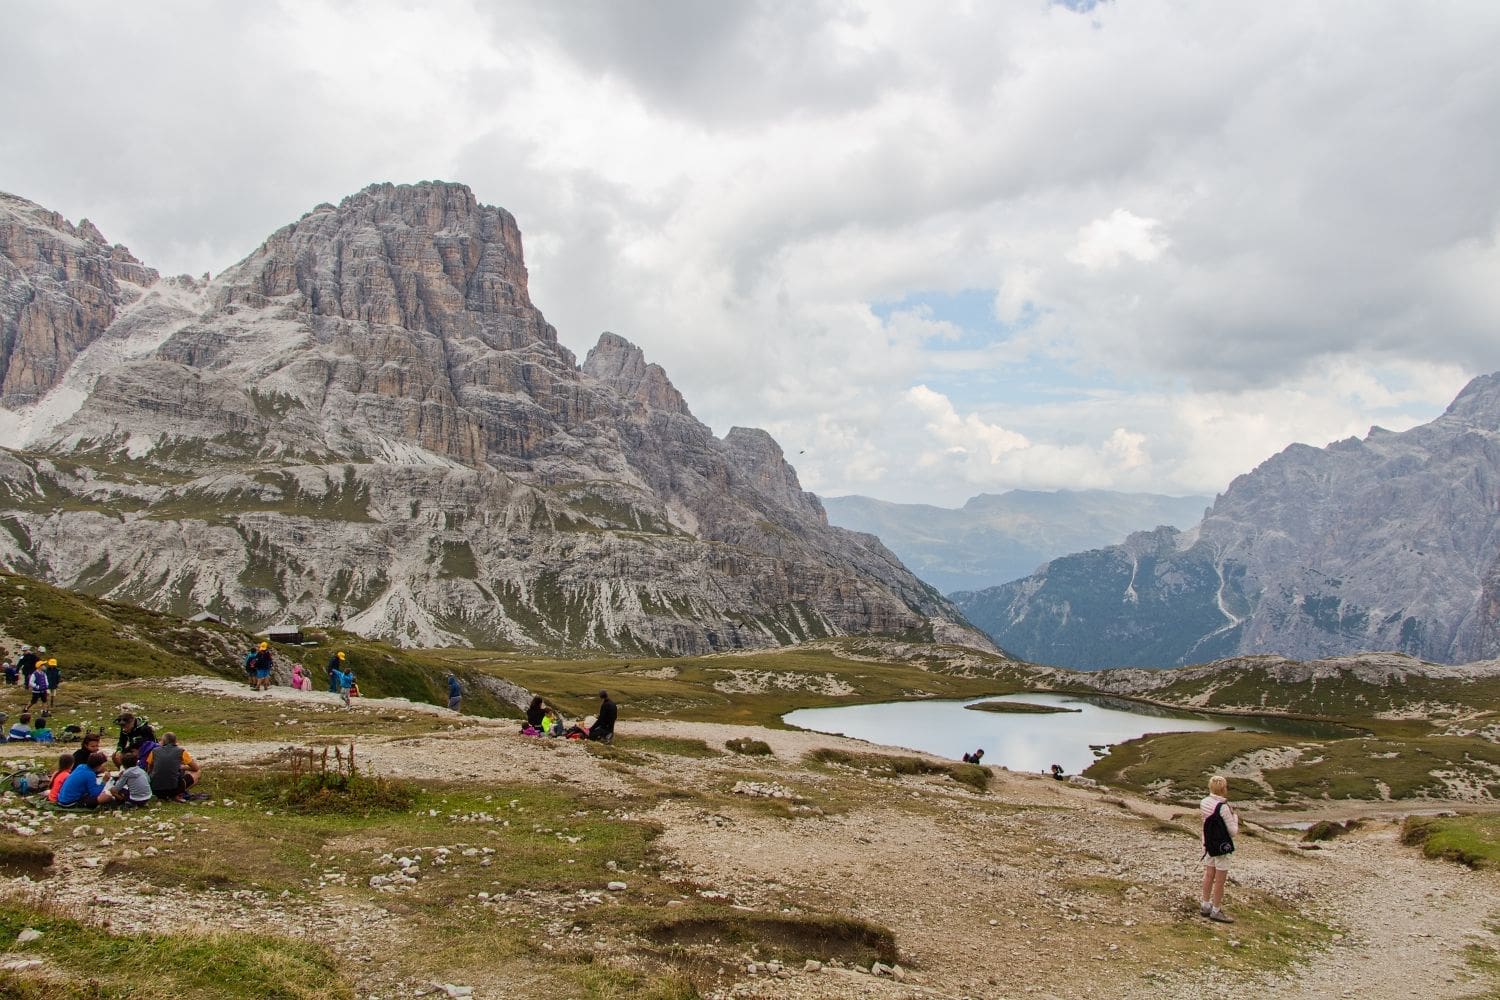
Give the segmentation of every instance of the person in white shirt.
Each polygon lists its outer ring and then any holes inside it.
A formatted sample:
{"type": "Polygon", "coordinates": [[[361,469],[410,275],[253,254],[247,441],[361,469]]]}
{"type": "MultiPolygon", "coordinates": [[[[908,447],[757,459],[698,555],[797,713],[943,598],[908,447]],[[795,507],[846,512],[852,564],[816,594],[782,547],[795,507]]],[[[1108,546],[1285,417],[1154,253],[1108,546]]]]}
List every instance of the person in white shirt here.
{"type": "Polygon", "coordinates": [[[1227,779],[1221,775],[1214,775],[1209,782],[1209,795],[1201,800],[1200,810],[1205,826],[1204,870],[1200,900],[1200,914],[1216,922],[1233,923],[1234,919],[1222,910],[1223,894],[1229,871],[1229,859],[1233,850],[1232,839],[1229,845],[1229,853],[1209,854],[1206,824],[1216,811],[1223,820],[1231,839],[1238,834],[1239,820],[1227,799],[1228,788],[1227,779]]]}

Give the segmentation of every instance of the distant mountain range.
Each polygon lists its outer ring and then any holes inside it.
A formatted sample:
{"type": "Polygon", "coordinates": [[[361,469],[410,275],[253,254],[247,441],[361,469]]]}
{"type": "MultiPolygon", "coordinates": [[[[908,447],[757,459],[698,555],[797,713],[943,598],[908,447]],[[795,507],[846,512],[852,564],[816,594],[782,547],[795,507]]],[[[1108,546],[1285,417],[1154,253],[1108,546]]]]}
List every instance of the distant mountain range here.
{"type": "Polygon", "coordinates": [[[1463,663],[1500,657],[1500,374],[1476,377],[1433,422],[1399,433],[1374,427],[1364,439],[1349,438],[1321,449],[1295,444],[1234,481],[1197,526],[1185,532],[1167,528],[1132,535],[1124,543],[1058,558],[1022,580],[956,597],[960,608],[1010,653],[1034,662],[1087,669],[1126,665],[1169,666],[1262,652],[1308,660],[1367,651],[1400,651],[1440,663],[1463,663]]]}
{"type": "Polygon", "coordinates": [[[856,495],[821,499],[832,524],[876,535],[919,577],[946,594],[982,589],[1023,577],[1047,561],[1063,555],[1118,542],[1133,532],[1165,525],[1187,527],[1199,521],[1212,499],[1207,497],[1180,497],[1095,490],[1050,492],[1015,490],[999,494],[979,494],[957,509],[918,504],[897,504],[856,495]]]}
{"type": "Polygon", "coordinates": [[[624,338],[605,333],[580,366],[530,299],[519,226],[509,212],[479,203],[465,185],[373,185],[337,204],[318,205],[215,279],[163,278],[85,220],[76,225],[24,199],[0,194],[0,540],[0,564],[62,586],[185,615],[204,609],[253,630],[278,622],[324,623],[413,646],[471,644],[677,654],[773,646],[826,635],[881,633],[990,646],[941,595],[912,575],[877,539],[834,527],[765,431],[735,427],[722,440],[695,418],[664,372],[624,338]]]}

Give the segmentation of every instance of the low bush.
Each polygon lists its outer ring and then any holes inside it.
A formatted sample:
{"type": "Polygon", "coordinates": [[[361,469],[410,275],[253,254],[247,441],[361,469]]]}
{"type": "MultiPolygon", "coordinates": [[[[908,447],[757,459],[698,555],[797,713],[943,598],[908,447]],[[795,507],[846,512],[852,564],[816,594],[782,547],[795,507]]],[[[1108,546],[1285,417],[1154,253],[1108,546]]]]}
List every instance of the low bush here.
{"type": "Polygon", "coordinates": [[[992,777],[992,771],[987,767],[980,765],[962,763],[950,766],[948,773],[953,780],[970,787],[979,792],[983,792],[987,790],[992,777]]]}
{"type": "Polygon", "coordinates": [[[746,738],[737,738],[726,741],[725,745],[727,749],[737,754],[757,756],[772,755],[772,750],[768,743],[761,740],[746,738]]]}

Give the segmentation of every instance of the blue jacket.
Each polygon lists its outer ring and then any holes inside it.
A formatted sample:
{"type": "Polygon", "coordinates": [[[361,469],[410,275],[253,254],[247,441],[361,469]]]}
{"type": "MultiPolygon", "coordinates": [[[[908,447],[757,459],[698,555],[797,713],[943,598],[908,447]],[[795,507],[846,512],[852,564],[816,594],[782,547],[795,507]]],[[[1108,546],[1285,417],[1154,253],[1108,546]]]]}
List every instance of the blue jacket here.
{"type": "Polygon", "coordinates": [[[80,764],[75,766],[63,783],[58,796],[57,804],[61,806],[77,805],[86,797],[96,798],[104,790],[105,784],[87,764],[80,764]]]}

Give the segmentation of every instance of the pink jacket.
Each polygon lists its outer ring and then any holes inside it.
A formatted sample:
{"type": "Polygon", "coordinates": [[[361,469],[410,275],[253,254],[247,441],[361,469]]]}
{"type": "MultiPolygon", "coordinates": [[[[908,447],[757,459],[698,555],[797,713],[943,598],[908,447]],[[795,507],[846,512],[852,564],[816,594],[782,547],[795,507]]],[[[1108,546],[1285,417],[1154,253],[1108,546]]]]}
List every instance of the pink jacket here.
{"type": "Polygon", "coordinates": [[[1212,815],[1217,804],[1226,803],[1220,814],[1225,821],[1228,830],[1231,837],[1237,836],[1239,831],[1239,819],[1225,798],[1215,795],[1209,795],[1201,800],[1200,809],[1202,819],[1206,820],[1212,815]]]}

